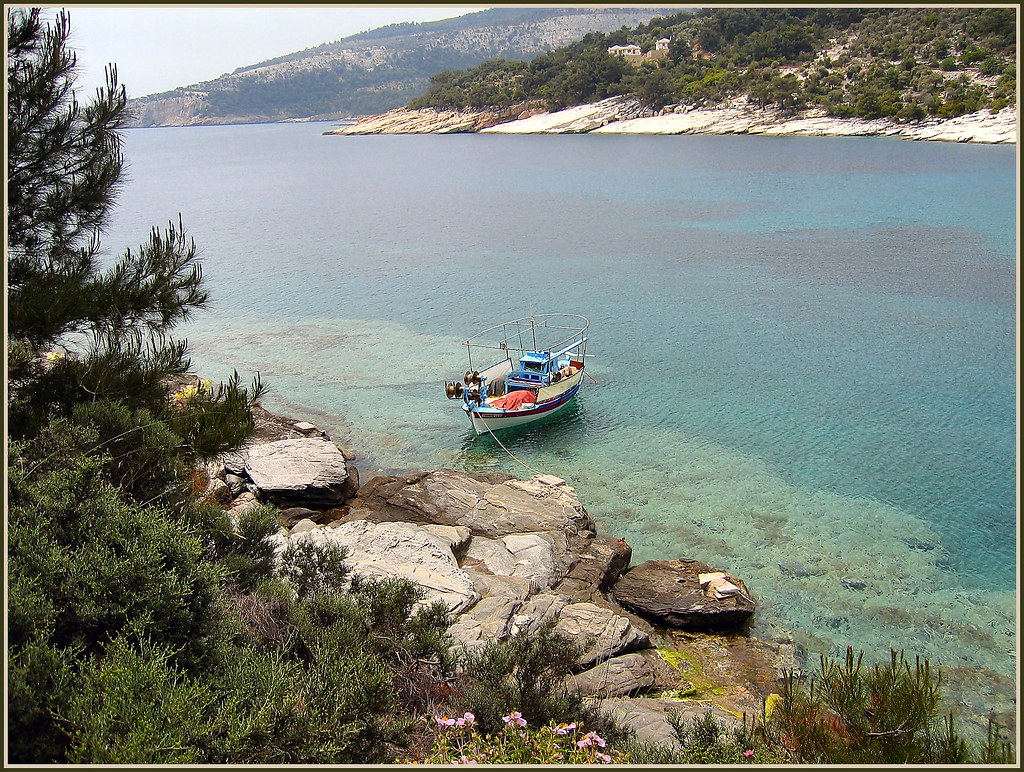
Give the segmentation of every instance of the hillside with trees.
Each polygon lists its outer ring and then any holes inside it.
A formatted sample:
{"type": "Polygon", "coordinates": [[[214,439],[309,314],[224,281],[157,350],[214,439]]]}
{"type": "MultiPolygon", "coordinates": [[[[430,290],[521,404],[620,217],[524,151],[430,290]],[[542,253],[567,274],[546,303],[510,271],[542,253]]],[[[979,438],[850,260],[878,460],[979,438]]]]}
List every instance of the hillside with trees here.
{"type": "Polygon", "coordinates": [[[791,111],[814,107],[838,118],[888,118],[909,122],[932,116],[950,118],[987,108],[996,111],[1016,101],[1016,10],[1011,8],[821,8],[757,9],[727,8],[678,13],[612,32],[593,32],[572,44],[525,61],[495,58],[469,70],[447,70],[432,76],[429,89],[409,106],[448,109],[500,107],[540,99],[548,109],[559,109],[616,95],[633,96],[651,111],[670,105],[716,106],[742,96],[753,105],[791,111]],[[633,44],[647,57],[631,61],[607,49],[633,44]],[[668,40],[666,52],[656,52],[657,40],[668,40]]]}
{"type": "Polygon", "coordinates": [[[496,57],[525,60],[595,31],[608,31],[645,22],[660,12],[655,8],[497,8],[436,22],[393,24],[241,68],[212,80],[132,100],[131,105],[137,126],[245,123],[318,118],[333,119],[376,113],[402,106],[426,90],[429,77],[440,70],[471,67],[496,57]]]}

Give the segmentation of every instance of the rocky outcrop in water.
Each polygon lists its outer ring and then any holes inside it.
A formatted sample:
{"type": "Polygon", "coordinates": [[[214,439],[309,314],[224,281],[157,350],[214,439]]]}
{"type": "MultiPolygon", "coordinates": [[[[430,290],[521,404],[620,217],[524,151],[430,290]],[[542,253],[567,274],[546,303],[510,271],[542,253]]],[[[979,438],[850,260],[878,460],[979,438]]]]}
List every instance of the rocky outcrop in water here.
{"type": "Polygon", "coordinates": [[[723,573],[708,565],[695,560],[680,559],[648,561],[626,571],[612,587],[612,593],[618,602],[647,618],[681,629],[700,631],[728,630],[741,627],[749,621],[754,614],[755,606],[744,583],[739,579],[725,574],[723,578],[728,583],[726,592],[715,592],[715,577],[723,573]]]}
{"type": "MultiPolygon", "coordinates": [[[[654,735],[669,731],[660,703],[651,709],[642,702],[614,702],[628,696],[690,690],[689,675],[660,655],[658,646],[674,645],[669,628],[650,624],[648,604],[620,605],[616,594],[631,599],[649,592],[666,608],[680,601],[680,587],[687,587],[694,571],[712,568],[692,561],[664,561],[655,575],[646,563],[629,571],[631,548],[623,539],[597,535],[595,524],[573,488],[560,478],[543,474],[524,481],[509,475],[437,470],[371,478],[357,488],[351,487],[358,478],[351,451],[343,451],[312,424],[284,419],[257,409],[257,437],[248,447],[212,466],[208,494],[236,512],[266,502],[281,505],[282,527],[273,540],[278,560],[290,543],[309,541],[345,547],[348,570],[357,575],[405,578],[423,589],[422,604],[441,601],[454,616],[449,632],[456,645],[473,649],[554,620],[555,628],[583,644],[570,685],[623,711],[624,720],[648,727],[654,735]],[[646,576],[646,585],[633,581],[646,576]]],[[[692,604],[669,609],[659,620],[669,626],[688,619],[692,604]]],[[[740,688],[739,707],[755,709],[762,693],[740,688]]],[[[725,627],[737,604],[731,595],[721,606],[717,627],[725,627]]],[[[715,708],[708,702],[689,706],[698,714],[715,708]]],[[[750,602],[745,617],[734,617],[738,626],[754,611],[750,602]]],[[[705,604],[713,609],[717,601],[705,597],[705,604]]],[[[733,714],[717,709],[722,718],[733,714]]]]}

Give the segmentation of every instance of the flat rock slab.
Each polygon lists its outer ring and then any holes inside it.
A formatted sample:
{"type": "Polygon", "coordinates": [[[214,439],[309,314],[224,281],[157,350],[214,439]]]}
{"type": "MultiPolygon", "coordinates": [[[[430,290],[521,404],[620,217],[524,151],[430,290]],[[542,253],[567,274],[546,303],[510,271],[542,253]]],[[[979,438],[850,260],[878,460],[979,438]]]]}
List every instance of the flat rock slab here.
{"type": "Polygon", "coordinates": [[[748,622],[754,613],[755,606],[746,587],[740,580],[730,577],[730,581],[741,589],[742,594],[720,599],[708,597],[700,585],[699,578],[700,573],[713,573],[718,570],[696,560],[680,559],[648,561],[628,570],[613,585],[612,592],[617,602],[641,615],[670,626],[696,631],[719,631],[739,628],[748,622]]]}
{"type": "Polygon", "coordinates": [[[349,519],[396,520],[467,527],[476,535],[495,538],[516,534],[557,531],[570,536],[594,533],[594,522],[580,502],[574,489],[559,478],[541,474],[526,482],[506,475],[482,475],[449,470],[435,470],[397,477],[377,477],[367,481],[359,490],[357,497],[351,501],[349,519]]]}
{"type": "Polygon", "coordinates": [[[578,666],[585,668],[620,654],[649,647],[650,643],[647,634],[635,628],[627,618],[588,602],[570,604],[559,610],[556,630],[584,644],[586,648],[577,662],[578,666]]]}
{"type": "Polygon", "coordinates": [[[345,458],[340,449],[330,441],[317,438],[298,438],[281,440],[253,446],[248,450],[245,471],[259,491],[271,502],[283,507],[337,505],[345,499],[349,475],[345,458]]]}
{"type": "Polygon", "coordinates": [[[645,692],[653,688],[656,682],[656,675],[647,658],[638,653],[631,653],[611,658],[590,669],[569,677],[569,685],[588,696],[605,697],[623,696],[645,692]]]}

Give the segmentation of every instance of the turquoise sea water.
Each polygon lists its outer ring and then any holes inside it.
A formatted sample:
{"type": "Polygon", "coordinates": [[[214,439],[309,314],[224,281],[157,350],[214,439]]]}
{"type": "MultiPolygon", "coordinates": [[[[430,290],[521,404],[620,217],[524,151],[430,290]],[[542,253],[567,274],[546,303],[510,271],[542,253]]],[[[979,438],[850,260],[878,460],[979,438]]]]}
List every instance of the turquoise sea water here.
{"type": "Polygon", "coordinates": [[[756,635],[788,630],[808,652],[905,648],[942,664],[985,668],[1010,677],[1016,669],[1016,148],[862,138],[531,136],[323,137],[324,124],[131,130],[124,141],[131,177],[105,242],[113,252],[141,242],[150,227],[181,215],[200,247],[215,303],[185,329],[198,371],[211,378],[260,372],[272,390],[266,406],[316,422],[362,454],[363,471],[447,467],[529,474],[488,437],[475,437],[456,403],[444,399],[441,383],[466,369],[462,340],[485,325],[532,312],[577,312],[591,318],[591,380],[565,416],[503,438],[509,449],[531,467],[569,479],[602,531],[628,539],[637,561],[693,556],[740,575],[760,598],[756,635]]]}

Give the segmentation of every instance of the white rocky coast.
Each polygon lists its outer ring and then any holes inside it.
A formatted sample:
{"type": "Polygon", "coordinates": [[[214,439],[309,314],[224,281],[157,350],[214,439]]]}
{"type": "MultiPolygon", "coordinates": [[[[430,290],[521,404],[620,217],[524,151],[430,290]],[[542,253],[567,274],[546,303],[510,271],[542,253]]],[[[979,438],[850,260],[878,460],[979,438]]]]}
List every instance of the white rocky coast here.
{"type": "Polygon", "coordinates": [[[818,110],[806,110],[796,113],[756,108],[740,98],[725,106],[710,108],[674,107],[655,115],[641,107],[636,100],[624,97],[612,97],[596,103],[576,106],[555,112],[542,112],[536,104],[522,105],[500,111],[394,110],[384,114],[362,118],[354,124],[325,132],[338,135],[422,133],[560,134],[565,133],[640,134],[749,134],[807,136],[888,136],[906,139],[995,144],[1016,144],[1018,113],[1015,105],[993,114],[988,110],[948,119],[931,118],[915,123],[899,123],[888,119],[870,120],[833,118],[818,110]]]}

